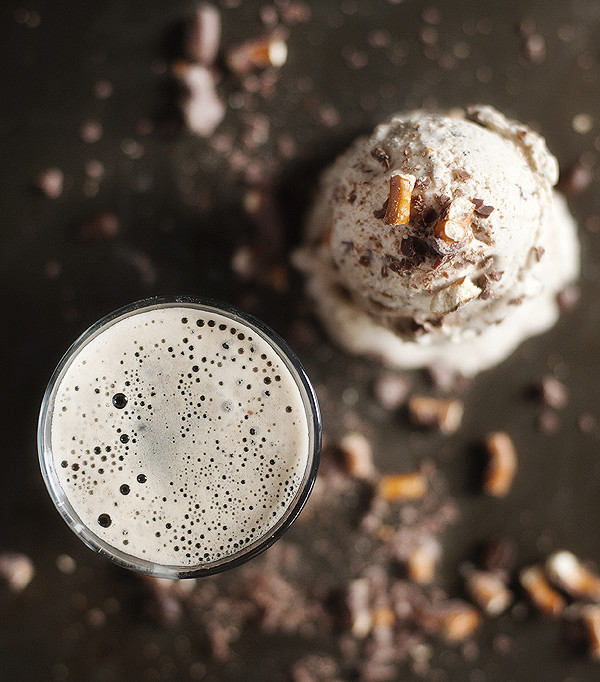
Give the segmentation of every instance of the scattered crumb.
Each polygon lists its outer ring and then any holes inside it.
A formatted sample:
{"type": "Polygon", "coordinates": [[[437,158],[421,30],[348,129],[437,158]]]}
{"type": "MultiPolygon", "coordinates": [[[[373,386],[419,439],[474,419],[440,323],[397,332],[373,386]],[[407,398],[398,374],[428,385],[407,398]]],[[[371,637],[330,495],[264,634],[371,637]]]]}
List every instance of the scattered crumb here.
{"type": "Polygon", "coordinates": [[[539,566],[532,566],[522,570],[519,575],[519,580],[522,587],[532,603],[540,612],[554,618],[560,616],[564,612],[566,605],[564,598],[555,590],[551,586],[548,582],[544,572],[539,566]]]}
{"type": "Polygon", "coordinates": [[[375,475],[375,470],[371,445],[367,438],[363,435],[355,431],[344,436],[339,443],[339,447],[342,454],[347,472],[352,476],[367,480],[372,479],[375,475]]]}
{"type": "Polygon", "coordinates": [[[69,575],[74,574],[77,568],[77,565],[74,559],[69,555],[65,554],[57,555],[56,561],[56,565],[59,571],[64,574],[69,575]]]}
{"type": "Polygon", "coordinates": [[[185,55],[191,61],[195,61],[205,66],[211,66],[216,60],[219,48],[221,36],[221,16],[219,10],[213,5],[205,3],[198,6],[188,24],[184,48],[185,55]]]}
{"type": "Polygon", "coordinates": [[[97,99],[101,100],[105,100],[111,97],[114,91],[114,85],[109,81],[105,79],[97,81],[94,85],[94,93],[97,99]]]}
{"type": "Polygon", "coordinates": [[[119,234],[120,228],[120,222],[117,216],[113,212],[105,211],[96,214],[92,216],[81,225],[80,234],[81,238],[87,241],[101,241],[113,239],[119,234]]]}
{"type": "Polygon", "coordinates": [[[92,144],[100,140],[103,134],[103,127],[99,120],[90,119],[83,122],[79,131],[80,137],[84,142],[92,144]]]}
{"type": "Polygon", "coordinates": [[[64,176],[62,171],[59,168],[53,167],[44,171],[37,176],[35,180],[35,185],[48,199],[57,199],[62,195],[64,186],[64,176]]]}
{"type": "Polygon", "coordinates": [[[575,284],[571,284],[560,292],[557,297],[558,304],[563,312],[569,312],[575,309],[579,302],[581,294],[579,286],[575,284]]]}
{"type": "Polygon", "coordinates": [[[559,181],[557,185],[558,190],[568,197],[574,197],[580,195],[589,187],[593,179],[592,167],[579,161],[566,168],[565,171],[561,170],[559,181]]]}
{"type": "Polygon", "coordinates": [[[513,597],[504,580],[498,573],[478,570],[469,564],[466,564],[461,567],[461,572],[465,581],[466,590],[475,603],[487,614],[493,616],[498,616],[509,608],[513,601],[513,597]]]}
{"type": "Polygon", "coordinates": [[[538,415],[538,427],[541,432],[547,435],[555,434],[560,429],[560,419],[558,414],[554,410],[546,408],[538,415]]]}
{"type": "Polygon", "coordinates": [[[226,51],[226,62],[231,71],[241,76],[251,72],[269,67],[280,68],[286,63],[288,54],[286,39],[286,35],[280,31],[275,31],[265,37],[248,41],[226,51]]]}
{"type": "Polygon", "coordinates": [[[215,77],[212,71],[203,66],[195,64],[180,64],[175,67],[175,72],[185,91],[180,101],[182,113],[186,127],[189,131],[202,137],[209,137],[225,117],[225,106],[217,94],[215,77]]]}
{"type": "Polygon", "coordinates": [[[577,113],[572,119],[572,127],[575,132],[579,134],[586,134],[591,131],[594,125],[594,119],[590,114],[586,113],[577,113]]]}
{"type": "Polygon", "coordinates": [[[422,396],[413,396],[409,401],[408,407],[411,420],[414,425],[418,427],[433,428],[446,435],[454,434],[461,426],[464,408],[462,401],[455,399],[440,399],[422,396]]]}
{"type": "Polygon", "coordinates": [[[385,372],[379,376],[374,385],[373,390],[375,397],[380,405],[386,409],[391,411],[396,410],[406,402],[411,386],[411,382],[408,376],[392,372],[385,372]]]}
{"type": "Polygon", "coordinates": [[[497,497],[503,497],[507,495],[511,488],[517,468],[517,454],[512,440],[506,432],[492,432],[485,440],[485,447],[488,458],[483,487],[487,494],[497,497]]]}
{"type": "Polygon", "coordinates": [[[25,589],[34,577],[35,573],[33,562],[25,554],[13,552],[2,552],[0,555],[0,578],[8,587],[11,592],[15,593],[19,593],[25,589]]]}

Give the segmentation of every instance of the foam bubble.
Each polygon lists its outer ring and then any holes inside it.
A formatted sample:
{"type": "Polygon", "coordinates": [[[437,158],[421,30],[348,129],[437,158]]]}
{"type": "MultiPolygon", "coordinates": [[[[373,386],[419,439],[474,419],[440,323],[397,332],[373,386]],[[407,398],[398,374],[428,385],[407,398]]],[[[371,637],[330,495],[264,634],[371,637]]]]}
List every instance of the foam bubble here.
{"type": "Polygon", "coordinates": [[[75,515],[102,543],[137,558],[164,566],[199,567],[236,556],[260,541],[277,527],[306,485],[312,464],[314,436],[304,390],[281,351],[260,331],[217,310],[191,304],[172,304],[136,309],[108,323],[75,350],[53,386],[49,404],[46,451],[49,466],[75,515]]]}

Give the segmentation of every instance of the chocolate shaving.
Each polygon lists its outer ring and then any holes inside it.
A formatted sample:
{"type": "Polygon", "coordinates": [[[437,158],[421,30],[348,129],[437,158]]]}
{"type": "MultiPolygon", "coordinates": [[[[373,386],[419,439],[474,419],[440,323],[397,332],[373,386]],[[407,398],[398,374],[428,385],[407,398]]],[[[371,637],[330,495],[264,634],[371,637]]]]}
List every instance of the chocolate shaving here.
{"type": "Polygon", "coordinates": [[[470,178],[471,176],[467,171],[461,168],[457,168],[454,172],[458,178],[462,180],[466,180],[470,178]]]}
{"type": "Polygon", "coordinates": [[[371,263],[371,253],[361,255],[358,261],[360,265],[365,266],[365,267],[370,265],[371,263]]]}
{"type": "Polygon", "coordinates": [[[386,170],[390,170],[390,156],[382,147],[376,146],[371,151],[371,156],[383,166],[386,170]]]}
{"type": "Polygon", "coordinates": [[[422,190],[427,188],[430,184],[432,180],[428,177],[421,177],[416,180],[415,184],[415,188],[422,190]]]}

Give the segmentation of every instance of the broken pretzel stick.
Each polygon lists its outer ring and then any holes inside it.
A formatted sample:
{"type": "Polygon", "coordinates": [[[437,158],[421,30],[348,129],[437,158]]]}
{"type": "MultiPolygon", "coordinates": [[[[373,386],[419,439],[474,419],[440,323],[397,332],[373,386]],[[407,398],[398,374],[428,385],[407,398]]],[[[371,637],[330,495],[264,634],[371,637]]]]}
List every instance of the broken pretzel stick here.
{"type": "Polygon", "coordinates": [[[394,171],[390,177],[390,187],[387,208],[384,218],[385,224],[392,226],[404,224],[408,224],[410,218],[410,214],[412,194],[416,180],[415,176],[408,174],[404,175],[394,171]]]}

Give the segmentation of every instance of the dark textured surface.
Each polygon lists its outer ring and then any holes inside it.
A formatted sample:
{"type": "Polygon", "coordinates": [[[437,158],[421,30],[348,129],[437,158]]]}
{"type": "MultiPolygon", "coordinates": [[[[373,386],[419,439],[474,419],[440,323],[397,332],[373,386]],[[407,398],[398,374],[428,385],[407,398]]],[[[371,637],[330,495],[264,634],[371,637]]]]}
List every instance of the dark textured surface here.
{"type": "MultiPolygon", "coordinates": [[[[39,12],[40,26],[27,27],[17,4],[6,0],[0,9],[0,144],[1,184],[0,285],[5,298],[0,336],[3,359],[1,406],[3,443],[0,488],[0,550],[22,551],[33,559],[37,573],[31,585],[17,597],[0,592],[0,680],[177,680],[199,675],[198,661],[205,662],[211,680],[287,680],[289,665],[305,653],[329,650],[329,642],[251,633],[238,647],[239,656],[227,664],[210,663],[203,635],[187,620],[169,630],[139,615],[141,592],[136,579],[92,554],[74,537],[52,507],[38,471],[35,438],[37,412],[46,381],[67,345],[86,327],[107,312],[134,300],[156,294],[214,295],[262,317],[294,345],[293,311],[301,298],[300,281],[292,274],[287,292],[240,281],[228,266],[235,246],[252,238],[257,228],[242,209],[242,196],[253,178],[232,171],[229,154],[216,154],[205,142],[178,131],[172,109],[173,86],[163,66],[178,55],[179,29],[193,2],[97,2],[55,1],[29,3],[26,10],[39,12]],[[119,236],[99,244],[79,237],[79,228],[92,214],[109,210],[120,218],[119,236]],[[53,165],[63,169],[66,189],[57,200],[46,199],[31,186],[35,174],[53,165]],[[95,197],[85,196],[84,164],[98,158],[107,171],[95,197]],[[80,140],[79,126],[90,117],[102,121],[103,137],[91,145],[80,140]],[[114,597],[121,606],[100,629],[89,624],[89,609],[112,610],[114,597]],[[57,554],[73,555],[79,567],[74,577],[61,574],[54,565],[57,554]],[[114,83],[114,94],[103,102],[94,95],[94,84],[102,78],[114,83]],[[139,120],[155,121],[152,133],[139,134],[139,120]],[[131,139],[143,146],[142,158],[131,158],[131,139]]],[[[585,154],[596,180],[570,204],[581,226],[583,250],[582,300],[546,336],[526,342],[507,362],[476,379],[466,393],[464,426],[453,438],[411,433],[402,417],[381,412],[368,388],[379,370],[374,364],[345,357],[323,339],[294,346],[325,401],[325,432],[334,437],[345,430],[335,410],[345,389],[355,389],[359,398],[350,410],[369,425],[381,469],[412,468],[424,455],[434,459],[445,474],[463,515],[445,541],[444,581],[451,593],[459,589],[455,568],[482,539],[498,533],[517,539],[520,567],[563,547],[600,564],[600,471],[598,431],[583,434],[576,422],[586,412],[600,419],[598,266],[600,110],[598,98],[600,10],[593,0],[503,2],[490,4],[466,0],[433,3],[442,13],[434,47],[425,47],[422,2],[313,0],[311,20],[290,27],[289,55],[272,98],[254,97],[252,107],[272,118],[268,142],[246,154],[264,170],[262,181],[273,186],[286,238],[260,237],[277,252],[297,240],[301,212],[317,171],[358,132],[366,130],[398,109],[419,106],[460,106],[479,100],[540,128],[564,168],[585,154]],[[520,470],[512,493],[504,500],[486,499],[473,487],[471,445],[489,430],[507,429],[520,452],[520,470]],[[527,389],[551,368],[567,385],[571,394],[555,435],[545,435],[536,426],[540,406],[527,397],[527,389]],[[518,25],[529,17],[546,40],[546,57],[539,65],[524,58],[518,25]],[[276,142],[288,133],[297,145],[296,158],[282,159],[276,142]],[[575,132],[570,122],[579,113],[591,114],[594,126],[586,135],[575,132]],[[373,29],[389,31],[391,45],[373,48],[373,29]]],[[[440,646],[435,658],[451,680],[596,680],[600,669],[561,643],[558,626],[532,615],[522,622],[508,615],[487,623],[477,638],[481,656],[468,664],[457,651],[440,646]],[[510,652],[502,655],[493,645],[498,632],[515,637],[510,652]]],[[[222,10],[225,47],[262,32],[258,2],[245,2],[240,7],[222,10]]],[[[246,113],[236,107],[237,79],[226,74],[219,90],[231,105],[220,129],[241,147],[246,113]]]]}

